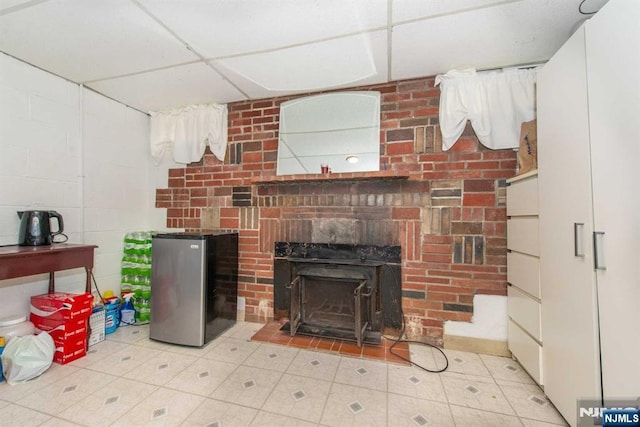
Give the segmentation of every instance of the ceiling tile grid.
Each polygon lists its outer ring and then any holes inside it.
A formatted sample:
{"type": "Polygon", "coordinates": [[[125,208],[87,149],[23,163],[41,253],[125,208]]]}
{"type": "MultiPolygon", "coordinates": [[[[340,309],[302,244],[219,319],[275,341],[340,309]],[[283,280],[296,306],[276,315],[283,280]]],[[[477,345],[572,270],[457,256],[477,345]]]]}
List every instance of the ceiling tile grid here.
{"type": "MultiPolygon", "coordinates": [[[[491,68],[546,61],[588,16],[577,11],[581,0],[252,0],[0,0],[0,51],[72,81],[86,86],[142,111],[167,109],[195,103],[221,103],[377,83],[432,75],[460,67],[491,68]]],[[[608,0],[585,0],[584,10],[597,10],[608,0]]]]}

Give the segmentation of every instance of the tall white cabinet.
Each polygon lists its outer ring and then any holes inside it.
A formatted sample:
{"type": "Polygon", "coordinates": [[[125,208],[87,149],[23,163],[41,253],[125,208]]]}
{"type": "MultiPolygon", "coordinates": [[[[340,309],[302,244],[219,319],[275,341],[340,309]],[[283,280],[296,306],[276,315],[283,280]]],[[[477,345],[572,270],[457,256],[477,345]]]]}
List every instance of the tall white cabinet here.
{"type": "Polygon", "coordinates": [[[538,73],[538,154],[540,274],[542,300],[543,372],[544,391],[572,426],[577,423],[577,400],[583,398],[619,398],[636,399],[640,394],[640,225],[640,57],[640,2],[633,0],[610,0],[597,14],[583,25],[538,73]]]}

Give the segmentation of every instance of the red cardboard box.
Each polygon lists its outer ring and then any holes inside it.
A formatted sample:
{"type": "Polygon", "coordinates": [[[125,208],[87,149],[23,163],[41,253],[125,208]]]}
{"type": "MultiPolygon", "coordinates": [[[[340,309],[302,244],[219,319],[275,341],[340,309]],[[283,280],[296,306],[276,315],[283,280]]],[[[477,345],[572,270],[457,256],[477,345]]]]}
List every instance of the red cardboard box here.
{"type": "Polygon", "coordinates": [[[93,297],[90,293],[80,294],[58,293],[50,293],[31,297],[31,321],[35,323],[45,319],[63,321],[85,319],[91,315],[93,297]]]}
{"type": "Polygon", "coordinates": [[[52,336],[56,349],[54,356],[54,363],[65,364],[82,357],[86,355],[89,316],[91,317],[93,296],[88,294],[50,293],[31,297],[31,309],[30,319],[38,330],[47,332],[52,336]]]}
{"type": "Polygon", "coordinates": [[[50,334],[56,343],[60,341],[60,342],[78,337],[86,337],[88,332],[87,325],[88,319],[73,320],[65,321],[67,322],[39,318],[35,319],[33,318],[39,316],[32,316],[31,320],[37,330],[44,331],[50,334]]]}
{"type": "Polygon", "coordinates": [[[86,349],[87,345],[87,337],[85,336],[83,337],[77,337],[73,339],[66,340],[60,341],[61,340],[55,341],[54,339],[55,351],[56,354],[60,353],[62,355],[69,355],[81,349],[86,349]]]}
{"type": "Polygon", "coordinates": [[[55,352],[53,362],[60,364],[65,364],[78,359],[86,355],[86,348],[82,348],[66,354],[58,351],[55,352]]]}

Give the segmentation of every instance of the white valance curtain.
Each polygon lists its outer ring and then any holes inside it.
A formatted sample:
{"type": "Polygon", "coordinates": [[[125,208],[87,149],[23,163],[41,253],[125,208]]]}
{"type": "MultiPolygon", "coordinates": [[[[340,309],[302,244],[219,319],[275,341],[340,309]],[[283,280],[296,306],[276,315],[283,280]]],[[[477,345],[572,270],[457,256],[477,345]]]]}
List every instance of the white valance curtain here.
{"type": "Polygon", "coordinates": [[[193,105],[182,108],[161,112],[151,112],[150,141],[151,156],[157,163],[161,162],[170,151],[175,162],[187,164],[198,161],[202,158],[208,142],[211,151],[219,160],[223,161],[225,156],[227,143],[227,105],[211,104],[209,105],[193,105]]]}
{"type": "Polygon", "coordinates": [[[450,149],[461,135],[466,125],[466,121],[470,120],[475,133],[482,144],[491,149],[518,148],[522,122],[527,122],[535,119],[535,91],[536,69],[516,69],[478,73],[473,69],[460,71],[454,70],[436,77],[435,85],[440,84],[441,94],[439,116],[444,151],[450,149]]]}

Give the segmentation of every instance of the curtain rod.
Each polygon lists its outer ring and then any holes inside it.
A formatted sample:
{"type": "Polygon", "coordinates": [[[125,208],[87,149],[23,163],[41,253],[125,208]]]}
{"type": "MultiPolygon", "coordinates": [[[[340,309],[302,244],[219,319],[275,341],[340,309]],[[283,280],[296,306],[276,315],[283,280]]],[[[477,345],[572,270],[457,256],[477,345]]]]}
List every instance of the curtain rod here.
{"type": "Polygon", "coordinates": [[[545,64],[548,61],[540,61],[536,62],[524,63],[519,64],[501,67],[483,68],[475,70],[480,73],[480,72],[503,71],[511,69],[521,69],[534,68],[545,64]]]}

